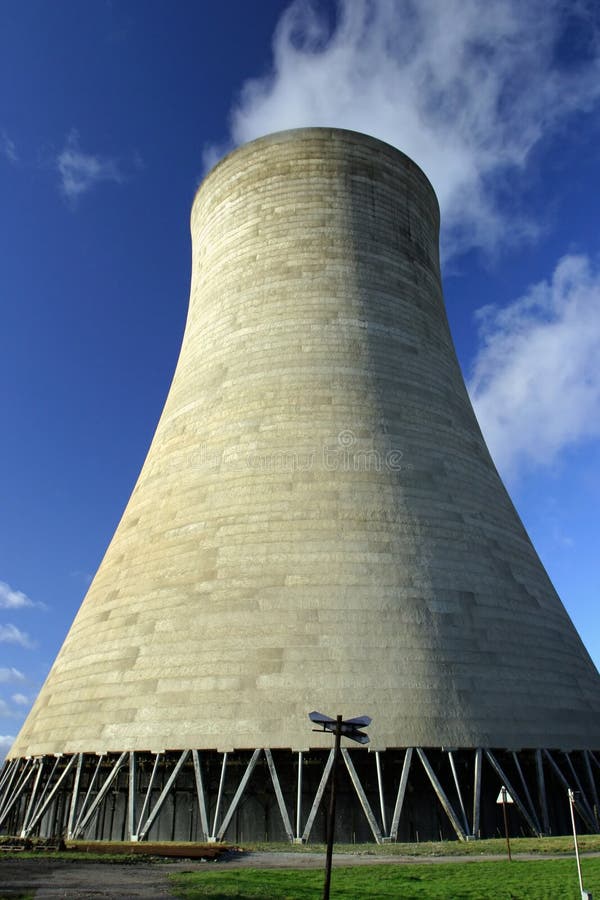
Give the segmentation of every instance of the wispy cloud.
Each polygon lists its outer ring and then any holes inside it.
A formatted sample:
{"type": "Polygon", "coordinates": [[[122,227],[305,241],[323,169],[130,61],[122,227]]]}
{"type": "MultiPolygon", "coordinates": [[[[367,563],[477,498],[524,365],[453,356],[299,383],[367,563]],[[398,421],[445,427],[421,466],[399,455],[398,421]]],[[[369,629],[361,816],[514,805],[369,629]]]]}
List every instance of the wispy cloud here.
{"type": "Polygon", "coordinates": [[[0,625],[0,643],[7,643],[16,644],[26,649],[31,649],[35,647],[35,643],[31,639],[29,635],[25,632],[20,630],[16,625],[8,623],[10,624],[0,625]]]}
{"type": "Polygon", "coordinates": [[[19,157],[15,143],[3,129],[0,133],[0,154],[12,164],[17,164],[19,161],[19,157]]]}
{"type": "Polygon", "coordinates": [[[11,696],[11,699],[13,706],[3,698],[0,698],[0,718],[22,718],[23,714],[23,707],[29,706],[30,700],[27,696],[22,693],[16,693],[11,696]],[[14,708],[16,707],[20,707],[20,709],[14,708]]]}
{"type": "Polygon", "coordinates": [[[17,705],[23,706],[29,704],[29,698],[25,695],[21,693],[14,693],[11,698],[13,702],[17,705]]]}
{"type": "Polygon", "coordinates": [[[600,268],[585,256],[569,255],[560,260],[551,278],[532,287],[527,294],[504,308],[484,307],[478,313],[482,345],[475,360],[469,386],[476,413],[493,456],[502,472],[509,477],[516,475],[523,466],[552,463],[564,448],[582,440],[600,437],[600,268]]]}
{"type": "Polygon", "coordinates": [[[4,758],[10,749],[15,739],[15,735],[0,735],[0,760],[4,758]]]}
{"type": "Polygon", "coordinates": [[[522,167],[542,138],[558,129],[573,111],[590,109],[600,99],[600,55],[593,27],[584,28],[592,6],[584,0],[568,8],[570,26],[582,25],[589,42],[575,65],[563,65],[557,47],[567,24],[567,10],[562,0],[422,0],[339,0],[333,26],[320,3],[295,0],[283,14],[274,33],[272,69],[266,76],[245,81],[232,112],[228,146],[207,148],[205,162],[211,165],[226,149],[271,131],[311,125],[337,126],[370,133],[402,149],[424,168],[436,189],[444,215],[446,254],[477,245],[489,247],[510,236],[516,240],[536,228],[510,211],[511,225],[507,230],[495,182],[522,167]]]}
{"type": "Polygon", "coordinates": [[[41,607],[44,605],[39,602],[34,601],[21,591],[13,589],[7,582],[0,581],[0,608],[9,609],[19,609],[27,607],[41,607]]]}
{"type": "Polygon", "coordinates": [[[72,130],[68,136],[64,147],[56,159],[56,165],[60,178],[62,191],[67,199],[73,202],[102,182],[110,182],[121,184],[126,180],[126,175],[117,161],[113,158],[85,152],[80,149],[79,135],[76,130],[72,130]]]}
{"type": "Polygon", "coordinates": [[[13,667],[0,667],[0,683],[19,682],[25,681],[25,675],[17,669],[13,667]]]}

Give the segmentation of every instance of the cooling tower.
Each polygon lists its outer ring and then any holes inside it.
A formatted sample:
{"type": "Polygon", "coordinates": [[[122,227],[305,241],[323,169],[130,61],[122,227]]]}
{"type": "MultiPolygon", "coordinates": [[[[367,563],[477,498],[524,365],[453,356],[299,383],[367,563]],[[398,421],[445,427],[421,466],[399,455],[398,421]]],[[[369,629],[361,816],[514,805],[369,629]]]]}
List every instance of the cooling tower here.
{"type": "Polygon", "coordinates": [[[498,788],[506,784],[514,800],[512,829],[544,834],[566,826],[568,787],[577,791],[581,827],[599,830],[600,678],[555,591],[494,467],[469,402],[445,316],[438,257],[439,208],[432,187],[417,165],[397,150],[366,135],[334,129],[309,128],[270,135],[236,150],[214,167],[197,192],[192,211],[193,263],[188,321],[173,382],[144,466],[110,546],[4,769],[0,824],[24,834],[65,832],[72,836],[199,839],[280,837],[301,840],[322,836],[322,798],[331,766],[331,736],[312,732],[308,712],[372,716],[369,749],[345,747],[338,829],[339,838],[473,837],[496,832],[498,788]]]}

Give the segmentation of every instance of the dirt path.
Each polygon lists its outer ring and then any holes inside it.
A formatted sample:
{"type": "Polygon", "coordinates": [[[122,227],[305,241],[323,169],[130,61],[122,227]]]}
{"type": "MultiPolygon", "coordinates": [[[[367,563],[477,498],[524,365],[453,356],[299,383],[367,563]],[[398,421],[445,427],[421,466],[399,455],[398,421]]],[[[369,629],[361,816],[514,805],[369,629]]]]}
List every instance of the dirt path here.
{"type": "MultiPolygon", "coordinates": [[[[271,852],[256,851],[251,853],[231,854],[225,860],[208,863],[212,869],[235,868],[256,868],[261,869],[286,868],[307,869],[325,867],[325,853],[271,852]]],[[[422,856],[378,855],[366,853],[354,854],[346,853],[334,854],[332,862],[335,867],[346,866],[411,864],[409,865],[427,865],[443,863],[462,863],[506,860],[506,854],[481,854],[438,856],[422,856]]],[[[512,853],[513,859],[520,860],[563,859],[566,854],[512,853]]],[[[171,867],[171,871],[191,871],[194,867],[194,863],[178,862],[171,867]]],[[[582,859],[588,857],[600,857],[600,852],[582,853],[582,859]]]]}
{"type": "Polygon", "coordinates": [[[48,900],[56,898],[71,898],[75,900],[95,900],[119,898],[147,898],[151,900],[173,900],[173,895],[169,892],[167,875],[171,868],[165,865],[137,864],[126,865],[105,863],[71,862],[37,859],[0,860],[0,900],[34,892],[35,900],[48,900]]]}

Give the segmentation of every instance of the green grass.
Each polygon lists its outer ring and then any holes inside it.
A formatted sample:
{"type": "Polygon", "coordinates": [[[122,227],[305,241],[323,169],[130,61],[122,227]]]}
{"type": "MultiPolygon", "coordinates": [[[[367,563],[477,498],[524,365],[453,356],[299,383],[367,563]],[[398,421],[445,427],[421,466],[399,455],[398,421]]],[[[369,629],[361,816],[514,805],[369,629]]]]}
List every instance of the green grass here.
{"type": "MultiPolygon", "coordinates": [[[[499,855],[506,855],[506,844],[503,838],[466,842],[454,841],[436,842],[373,844],[335,844],[334,853],[340,854],[382,857],[416,857],[499,855]]],[[[76,842],[70,842],[67,851],[2,851],[2,858],[43,858],[59,860],[116,863],[148,863],[149,856],[138,855],[146,850],[154,861],[149,844],[136,844],[136,854],[128,852],[130,845],[125,843],[112,845],[115,852],[99,852],[88,842],[85,849],[76,842]]],[[[512,854],[560,855],[573,856],[573,838],[568,836],[541,838],[511,838],[512,854]]],[[[325,845],[316,843],[302,844],[256,842],[243,844],[243,850],[294,853],[325,853],[325,845]]],[[[580,835],[578,839],[580,853],[600,852],[600,835],[580,835]]],[[[180,850],[185,855],[186,843],[179,843],[180,850]]],[[[169,862],[167,857],[160,862],[169,862]]],[[[171,848],[176,844],[168,843],[171,848]]]]}
{"type": "MultiPolygon", "coordinates": [[[[580,900],[575,861],[565,860],[508,861],[425,864],[402,864],[333,868],[331,886],[331,900],[367,900],[469,900],[580,900]]],[[[187,900],[209,897],[215,900],[317,900],[322,896],[323,870],[268,870],[238,869],[187,873],[170,876],[175,896],[187,900]]],[[[600,859],[582,860],[584,885],[589,891],[600,892],[600,859]]]]}
{"type": "MultiPolygon", "coordinates": [[[[506,853],[506,843],[504,838],[499,838],[465,842],[457,840],[453,841],[409,843],[389,843],[378,845],[373,843],[355,844],[335,844],[334,853],[382,856],[412,856],[416,857],[461,856],[496,854],[502,855],[506,853]]],[[[567,836],[538,838],[511,838],[511,848],[513,853],[550,854],[573,854],[573,837],[567,836]]],[[[243,848],[247,850],[306,853],[325,852],[325,845],[314,843],[305,844],[273,843],[264,842],[250,843],[243,842],[243,848]]],[[[579,852],[600,852],[600,835],[578,835],[579,852]]]]}
{"type": "Polygon", "coordinates": [[[0,893],[0,900],[34,900],[35,893],[31,892],[24,892],[16,892],[0,893]]]}
{"type": "Polygon", "coordinates": [[[35,894],[34,892],[24,892],[26,893],[15,891],[17,892],[0,893],[0,900],[34,900],[35,894]]]}

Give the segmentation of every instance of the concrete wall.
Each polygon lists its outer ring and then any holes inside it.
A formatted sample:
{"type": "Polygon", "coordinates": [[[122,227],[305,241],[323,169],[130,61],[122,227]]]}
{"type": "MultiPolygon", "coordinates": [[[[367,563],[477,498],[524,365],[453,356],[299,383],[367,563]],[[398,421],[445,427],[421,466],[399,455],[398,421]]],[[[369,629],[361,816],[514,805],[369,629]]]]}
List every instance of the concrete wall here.
{"type": "Polygon", "coordinates": [[[372,746],[600,747],[600,680],[497,475],[474,417],[453,349],[443,304],[438,261],[438,207],[432,188],[418,167],[400,152],[365,135],[330,129],[304,129],[269,136],[238,149],[213,169],[200,188],[192,209],[193,265],[189,315],[179,363],[159,426],[131,499],[80,611],[11,755],[131,749],[288,747],[329,746],[330,740],[311,733],[308,711],[372,715],[372,746]]]}

